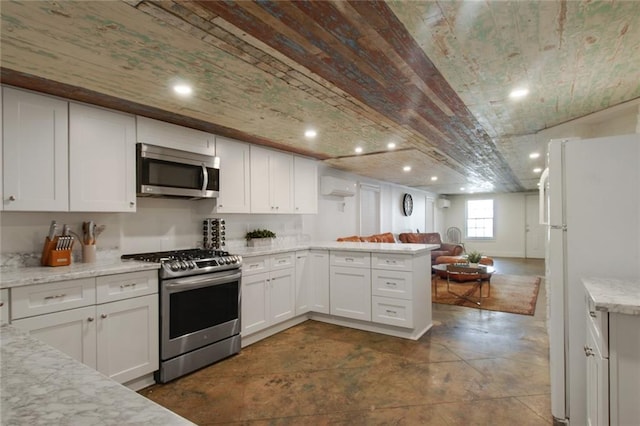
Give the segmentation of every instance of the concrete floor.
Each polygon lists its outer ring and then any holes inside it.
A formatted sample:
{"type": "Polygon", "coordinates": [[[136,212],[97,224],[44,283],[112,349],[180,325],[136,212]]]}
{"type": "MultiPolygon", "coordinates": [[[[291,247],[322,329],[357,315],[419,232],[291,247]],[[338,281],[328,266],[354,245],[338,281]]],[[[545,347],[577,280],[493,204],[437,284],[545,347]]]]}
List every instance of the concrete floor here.
{"type": "MultiPolygon", "coordinates": [[[[535,315],[529,316],[434,304],[433,309],[434,327],[417,342],[311,321],[304,323],[243,349],[240,354],[164,385],[153,385],[140,393],[198,424],[305,425],[337,424],[342,425],[542,425],[551,424],[547,334],[545,326],[546,298],[543,281],[535,315]]],[[[536,260],[495,258],[497,273],[517,275],[544,275],[544,261],[536,260]]]]}

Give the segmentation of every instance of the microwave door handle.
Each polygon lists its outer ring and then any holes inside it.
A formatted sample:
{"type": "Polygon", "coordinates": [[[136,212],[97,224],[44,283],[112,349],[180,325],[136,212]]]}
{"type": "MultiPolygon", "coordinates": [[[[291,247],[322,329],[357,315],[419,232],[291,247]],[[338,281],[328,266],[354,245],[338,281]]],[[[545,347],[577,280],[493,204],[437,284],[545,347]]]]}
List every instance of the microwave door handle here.
{"type": "Polygon", "coordinates": [[[203,196],[206,195],[207,185],[208,187],[208,171],[206,166],[204,163],[200,166],[202,167],[203,181],[202,192],[203,196]]]}

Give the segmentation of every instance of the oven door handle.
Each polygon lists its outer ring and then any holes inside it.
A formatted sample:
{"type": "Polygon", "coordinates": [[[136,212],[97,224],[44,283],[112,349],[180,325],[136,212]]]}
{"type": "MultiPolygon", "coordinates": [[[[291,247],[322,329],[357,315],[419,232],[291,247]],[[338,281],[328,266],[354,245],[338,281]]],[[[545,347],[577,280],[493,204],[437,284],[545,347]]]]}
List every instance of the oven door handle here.
{"type": "Polygon", "coordinates": [[[241,279],[241,273],[234,271],[233,272],[225,274],[221,276],[220,273],[216,273],[214,277],[209,274],[194,277],[175,279],[165,284],[166,289],[172,292],[192,289],[223,284],[235,281],[241,279]]]}

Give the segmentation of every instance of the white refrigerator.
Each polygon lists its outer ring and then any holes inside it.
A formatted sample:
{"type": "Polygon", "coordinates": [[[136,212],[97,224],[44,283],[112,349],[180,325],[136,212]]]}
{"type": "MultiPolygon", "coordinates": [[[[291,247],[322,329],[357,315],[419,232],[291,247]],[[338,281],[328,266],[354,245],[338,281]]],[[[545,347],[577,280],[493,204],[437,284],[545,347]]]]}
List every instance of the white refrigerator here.
{"type": "Polygon", "coordinates": [[[640,153],[640,134],[591,139],[554,140],[549,143],[547,165],[540,182],[540,194],[541,222],[547,226],[546,263],[546,279],[548,294],[548,325],[550,352],[551,399],[552,414],[559,422],[577,426],[586,425],[586,358],[584,348],[586,341],[586,320],[585,295],[581,279],[585,277],[605,277],[631,279],[640,278],[640,153]]]}

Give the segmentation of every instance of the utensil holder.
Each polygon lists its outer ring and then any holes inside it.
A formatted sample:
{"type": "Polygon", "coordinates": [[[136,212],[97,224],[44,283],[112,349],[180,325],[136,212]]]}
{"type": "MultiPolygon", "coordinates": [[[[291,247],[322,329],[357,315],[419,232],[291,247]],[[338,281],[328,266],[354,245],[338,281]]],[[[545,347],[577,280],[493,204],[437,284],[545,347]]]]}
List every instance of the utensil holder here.
{"type": "Polygon", "coordinates": [[[93,245],[83,245],[82,248],[82,262],[85,263],[94,263],[96,260],[96,245],[91,244],[93,245]]]}
{"type": "Polygon", "coordinates": [[[56,250],[56,246],[58,245],[58,236],[51,240],[47,237],[46,238],[43,247],[41,261],[41,265],[46,266],[67,266],[71,264],[71,253],[73,245],[73,240],[69,248],[56,250]]]}

